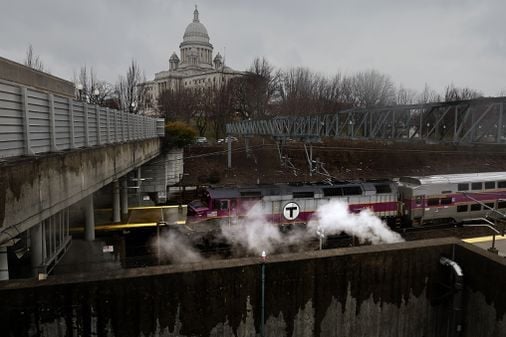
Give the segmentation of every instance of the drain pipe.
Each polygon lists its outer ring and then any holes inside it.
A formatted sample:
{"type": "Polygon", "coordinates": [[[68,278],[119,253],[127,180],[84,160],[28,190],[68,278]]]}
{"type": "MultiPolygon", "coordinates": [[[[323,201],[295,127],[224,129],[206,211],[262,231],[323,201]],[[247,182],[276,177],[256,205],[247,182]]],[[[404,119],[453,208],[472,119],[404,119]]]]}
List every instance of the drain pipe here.
{"type": "Polygon", "coordinates": [[[452,320],[454,327],[453,334],[452,332],[451,336],[461,336],[462,330],[463,292],[463,273],[461,267],[454,261],[445,257],[441,257],[440,262],[443,266],[447,266],[451,267],[455,275],[454,282],[453,307],[453,311],[452,320]]]}

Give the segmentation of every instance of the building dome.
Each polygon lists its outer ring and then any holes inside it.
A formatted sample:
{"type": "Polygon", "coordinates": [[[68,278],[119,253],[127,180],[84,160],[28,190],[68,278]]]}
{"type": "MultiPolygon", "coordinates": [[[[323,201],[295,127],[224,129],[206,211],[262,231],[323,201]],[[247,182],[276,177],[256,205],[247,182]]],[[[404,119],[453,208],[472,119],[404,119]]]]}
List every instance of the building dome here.
{"type": "Polygon", "coordinates": [[[199,20],[199,11],[195,8],[193,21],[187,26],[183,36],[183,42],[199,42],[209,44],[209,36],[206,28],[199,20]]]}

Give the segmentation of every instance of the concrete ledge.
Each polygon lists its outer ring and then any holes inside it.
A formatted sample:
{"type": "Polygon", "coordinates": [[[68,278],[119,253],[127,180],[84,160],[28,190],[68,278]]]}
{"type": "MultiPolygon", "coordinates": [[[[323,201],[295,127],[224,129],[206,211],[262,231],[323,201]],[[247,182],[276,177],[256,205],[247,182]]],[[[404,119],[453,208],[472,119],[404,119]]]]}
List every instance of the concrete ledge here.
{"type": "Polygon", "coordinates": [[[78,201],[146,162],[159,155],[161,147],[159,137],[147,140],[138,141],[51,154],[39,157],[29,157],[18,161],[6,163],[0,166],[0,243],[4,242],[54,214],[78,201]]]}
{"type": "Polygon", "coordinates": [[[45,91],[64,96],[73,98],[75,94],[74,84],[71,82],[46,73],[28,67],[19,63],[0,57],[0,79],[6,80],[45,91]]]}

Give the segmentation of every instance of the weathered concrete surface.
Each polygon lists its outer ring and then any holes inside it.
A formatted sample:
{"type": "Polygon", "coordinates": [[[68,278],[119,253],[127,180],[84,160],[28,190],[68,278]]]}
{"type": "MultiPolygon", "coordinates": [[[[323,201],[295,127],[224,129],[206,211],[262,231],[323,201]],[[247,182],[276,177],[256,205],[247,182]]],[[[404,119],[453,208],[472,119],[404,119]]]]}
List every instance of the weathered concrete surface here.
{"type": "Polygon", "coordinates": [[[468,324],[466,327],[464,336],[468,337],[481,336],[506,336],[506,259],[492,254],[477,247],[467,244],[460,246],[456,246],[455,256],[455,260],[460,264],[464,271],[464,277],[466,286],[465,290],[465,311],[468,324]]]}
{"type": "MultiPolygon", "coordinates": [[[[0,284],[0,325],[5,336],[214,336],[259,336],[261,262],[256,258],[222,261],[209,261],[188,265],[155,267],[94,274],[54,277],[45,281],[12,281],[0,284]]],[[[445,289],[442,285],[450,271],[438,263],[441,255],[452,257],[458,242],[452,238],[381,246],[373,246],[274,256],[268,260],[266,267],[266,296],[265,300],[266,336],[425,336],[446,336],[450,297],[441,299],[441,294],[445,289]]],[[[494,303],[483,302],[481,314],[491,323],[500,324],[490,312],[497,310],[494,303]]],[[[504,329],[485,334],[482,329],[472,336],[505,336],[504,329]]],[[[474,268],[473,263],[481,264],[486,258],[480,256],[466,268],[474,268]]],[[[489,279],[483,281],[485,286],[502,287],[489,279]]],[[[504,277],[506,267],[502,263],[498,272],[504,277]]],[[[468,314],[465,319],[474,324],[473,315],[468,314]]]]}
{"type": "Polygon", "coordinates": [[[160,142],[158,138],[146,140],[105,146],[51,154],[38,158],[23,158],[14,162],[0,165],[0,243],[14,236],[78,201],[112,181],[124,175],[129,171],[157,156],[160,152],[160,142]]]}
{"type": "Polygon", "coordinates": [[[75,93],[75,89],[73,83],[54,76],[50,74],[36,70],[10,60],[0,57],[0,79],[11,81],[16,83],[50,92],[68,97],[74,97],[75,93]]]}

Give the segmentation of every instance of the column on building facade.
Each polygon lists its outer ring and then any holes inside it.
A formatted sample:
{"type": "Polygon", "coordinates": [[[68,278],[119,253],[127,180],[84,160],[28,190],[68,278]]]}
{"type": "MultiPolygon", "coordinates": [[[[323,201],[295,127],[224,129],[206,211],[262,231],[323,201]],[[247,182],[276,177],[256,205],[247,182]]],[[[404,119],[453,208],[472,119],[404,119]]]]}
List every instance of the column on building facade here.
{"type": "Polygon", "coordinates": [[[118,180],[114,180],[112,184],[113,194],[113,223],[117,223],[121,221],[121,215],[120,194],[120,189],[119,182],[118,180]]]}
{"type": "Polygon", "coordinates": [[[7,253],[7,247],[5,246],[1,246],[0,249],[0,281],[3,280],[8,280],[9,278],[8,258],[7,253]]]}
{"type": "Polygon", "coordinates": [[[88,241],[94,241],[95,239],[95,227],[94,210],[93,197],[93,193],[91,194],[85,198],[85,240],[88,241]]]}

